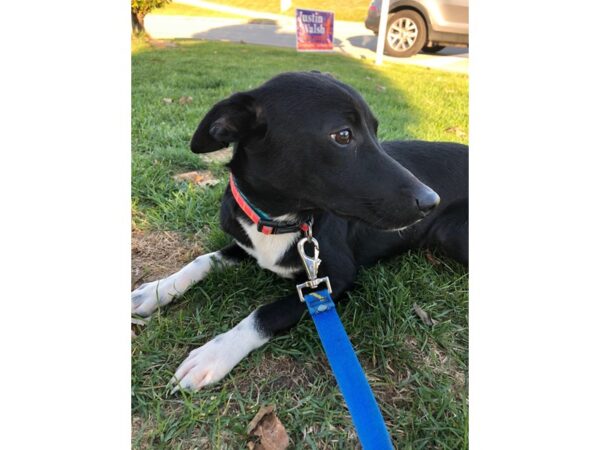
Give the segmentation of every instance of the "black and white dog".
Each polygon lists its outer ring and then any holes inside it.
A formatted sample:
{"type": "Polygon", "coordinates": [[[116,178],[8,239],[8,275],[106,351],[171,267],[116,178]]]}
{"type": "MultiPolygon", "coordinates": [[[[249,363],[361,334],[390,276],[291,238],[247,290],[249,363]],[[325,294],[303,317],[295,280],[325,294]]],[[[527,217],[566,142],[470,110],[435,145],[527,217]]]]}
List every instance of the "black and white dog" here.
{"type": "MultiPolygon", "coordinates": [[[[414,141],[379,142],[377,136],[378,122],[361,95],[352,88],[328,75],[316,72],[282,73],[256,89],[235,94],[215,105],[200,123],[191,141],[191,150],[196,153],[207,153],[234,144],[230,183],[223,197],[220,216],[222,228],[234,238],[234,243],[219,251],[203,255],[169,277],[142,285],[132,293],[132,313],[147,317],[160,306],[166,305],[221,264],[233,264],[249,256],[254,257],[260,266],[281,276],[303,282],[307,279],[295,245],[310,222],[320,245],[322,262],[318,275],[330,277],[335,302],[352,286],[359,268],[371,265],[379,260],[414,248],[435,248],[464,264],[468,265],[468,148],[461,144],[414,141]]],[[[295,291],[291,294],[258,308],[236,326],[193,351],[177,370],[172,380],[178,388],[195,390],[220,380],[251,351],[261,346],[277,333],[293,327],[301,318],[306,308],[295,291]]]]}

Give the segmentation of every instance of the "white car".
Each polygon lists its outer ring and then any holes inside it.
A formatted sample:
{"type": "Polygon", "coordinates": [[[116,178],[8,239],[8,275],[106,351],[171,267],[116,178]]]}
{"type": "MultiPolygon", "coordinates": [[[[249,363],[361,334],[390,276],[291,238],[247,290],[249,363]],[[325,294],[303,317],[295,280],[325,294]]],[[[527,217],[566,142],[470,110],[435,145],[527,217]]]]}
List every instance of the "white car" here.
{"type": "MultiPolygon", "coordinates": [[[[405,57],[411,56],[421,51],[428,53],[434,53],[441,50],[447,45],[456,46],[468,46],[468,0],[390,0],[390,4],[386,35],[384,52],[390,56],[405,57]]],[[[378,34],[382,0],[372,0],[364,26],[378,34]]]]}

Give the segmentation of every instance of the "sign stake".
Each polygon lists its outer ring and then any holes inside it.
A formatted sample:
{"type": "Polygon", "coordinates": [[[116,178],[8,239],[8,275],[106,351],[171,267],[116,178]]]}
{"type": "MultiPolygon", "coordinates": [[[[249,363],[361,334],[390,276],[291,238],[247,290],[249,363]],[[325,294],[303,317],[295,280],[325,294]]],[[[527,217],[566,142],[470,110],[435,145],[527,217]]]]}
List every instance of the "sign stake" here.
{"type": "Polygon", "coordinates": [[[385,43],[388,16],[389,12],[389,6],[390,0],[383,0],[381,5],[379,26],[377,44],[375,63],[377,65],[381,65],[383,59],[384,41],[385,43]]]}

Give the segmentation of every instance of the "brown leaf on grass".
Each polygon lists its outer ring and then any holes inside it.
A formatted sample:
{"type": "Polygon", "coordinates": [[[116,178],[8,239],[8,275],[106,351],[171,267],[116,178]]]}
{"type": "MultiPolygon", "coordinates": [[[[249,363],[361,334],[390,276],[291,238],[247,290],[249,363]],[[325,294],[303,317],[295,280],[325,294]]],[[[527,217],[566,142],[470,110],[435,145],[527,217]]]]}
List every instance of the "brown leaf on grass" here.
{"type": "Polygon", "coordinates": [[[425,252],[425,256],[429,263],[434,266],[437,266],[441,264],[441,261],[436,258],[429,250],[426,250],[425,252]]]}
{"type": "Polygon", "coordinates": [[[414,311],[417,315],[426,325],[431,326],[436,325],[437,321],[431,318],[429,314],[421,308],[415,303],[413,303],[413,309],[414,311]]]}
{"type": "Polygon", "coordinates": [[[206,186],[214,186],[220,182],[214,177],[210,171],[193,171],[180,174],[178,174],[172,177],[177,181],[186,181],[193,184],[201,187],[206,186]]]}
{"type": "Polygon", "coordinates": [[[387,88],[384,86],[380,85],[376,85],[376,89],[378,92],[382,92],[386,91],[387,88]]]}
{"type": "Polygon", "coordinates": [[[141,327],[145,326],[148,322],[149,319],[143,319],[131,317],[131,337],[132,339],[136,337],[137,337],[137,335],[136,331],[140,332],[141,328],[141,327]]]}
{"type": "Polygon", "coordinates": [[[467,135],[467,133],[459,127],[450,127],[446,129],[445,128],[445,132],[454,134],[459,138],[468,136],[467,135]]]}
{"type": "Polygon", "coordinates": [[[257,442],[248,443],[249,450],[285,450],[289,445],[289,437],[283,425],[275,413],[275,405],[262,406],[257,414],[248,425],[247,432],[250,436],[255,436],[259,438],[257,442]]]}
{"type": "Polygon", "coordinates": [[[183,105],[191,103],[193,99],[191,96],[181,96],[178,101],[180,105],[183,105]]]}
{"type": "Polygon", "coordinates": [[[149,319],[144,319],[132,317],[131,320],[131,324],[134,325],[144,326],[148,324],[149,319]]]}
{"type": "Polygon", "coordinates": [[[163,98],[162,101],[166,104],[170,104],[174,101],[170,98],[163,98]]]}
{"type": "Polygon", "coordinates": [[[200,159],[209,162],[225,163],[231,160],[232,156],[232,147],[228,147],[221,150],[218,150],[214,152],[203,154],[198,155],[200,159]]]}

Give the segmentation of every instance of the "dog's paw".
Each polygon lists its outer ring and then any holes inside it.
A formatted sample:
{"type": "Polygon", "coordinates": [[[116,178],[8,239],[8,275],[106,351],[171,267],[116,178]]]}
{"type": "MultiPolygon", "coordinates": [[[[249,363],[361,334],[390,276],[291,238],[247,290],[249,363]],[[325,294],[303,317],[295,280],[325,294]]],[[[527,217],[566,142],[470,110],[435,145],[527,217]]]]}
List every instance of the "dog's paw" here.
{"type": "Polygon", "coordinates": [[[159,307],[170,303],[177,294],[173,281],[170,277],[158,280],[148,283],[143,284],[131,293],[132,306],[132,313],[144,317],[151,315],[159,307]]]}
{"type": "Polygon", "coordinates": [[[195,391],[205,386],[218,382],[224,377],[250,352],[266,343],[269,339],[260,332],[255,319],[255,313],[252,313],[229,331],[216,337],[204,345],[192,351],[187,358],[179,367],[169,383],[174,386],[172,393],[182,389],[195,391]]]}
{"type": "Polygon", "coordinates": [[[217,382],[227,375],[240,360],[230,353],[227,353],[227,346],[221,342],[225,339],[225,335],[220,335],[215,338],[204,345],[192,351],[179,367],[169,383],[174,386],[171,394],[181,389],[196,391],[203,387],[217,382]]]}

